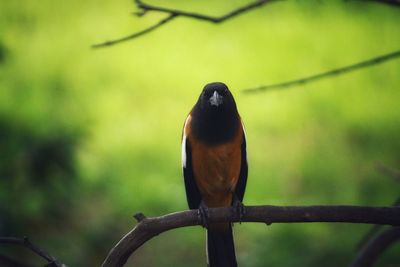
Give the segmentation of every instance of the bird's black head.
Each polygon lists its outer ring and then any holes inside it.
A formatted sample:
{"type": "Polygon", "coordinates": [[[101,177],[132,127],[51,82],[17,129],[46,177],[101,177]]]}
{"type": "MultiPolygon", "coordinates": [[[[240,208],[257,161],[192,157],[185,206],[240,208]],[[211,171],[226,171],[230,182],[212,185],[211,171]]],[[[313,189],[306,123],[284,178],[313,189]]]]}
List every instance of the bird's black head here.
{"type": "Polygon", "coordinates": [[[198,104],[200,104],[201,108],[205,110],[214,111],[223,111],[225,110],[236,111],[236,105],[233,97],[227,86],[223,83],[219,82],[213,82],[215,83],[210,83],[205,86],[199,98],[198,104]]]}
{"type": "Polygon", "coordinates": [[[240,119],[233,96],[226,85],[220,82],[213,82],[215,83],[210,83],[205,86],[197,102],[192,111],[192,125],[194,133],[199,139],[209,143],[219,143],[228,140],[234,136],[238,127],[240,119]]]}

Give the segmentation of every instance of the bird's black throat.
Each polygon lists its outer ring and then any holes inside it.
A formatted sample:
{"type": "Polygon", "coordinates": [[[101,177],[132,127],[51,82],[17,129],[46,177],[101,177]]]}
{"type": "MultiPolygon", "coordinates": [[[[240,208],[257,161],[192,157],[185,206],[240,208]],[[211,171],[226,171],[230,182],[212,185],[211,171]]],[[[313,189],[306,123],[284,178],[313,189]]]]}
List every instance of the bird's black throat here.
{"type": "Polygon", "coordinates": [[[217,144],[224,143],[232,139],[235,135],[240,124],[240,118],[236,106],[234,102],[224,106],[220,107],[205,106],[198,102],[194,107],[191,114],[192,115],[191,126],[194,136],[204,143],[211,144],[217,144]]]}

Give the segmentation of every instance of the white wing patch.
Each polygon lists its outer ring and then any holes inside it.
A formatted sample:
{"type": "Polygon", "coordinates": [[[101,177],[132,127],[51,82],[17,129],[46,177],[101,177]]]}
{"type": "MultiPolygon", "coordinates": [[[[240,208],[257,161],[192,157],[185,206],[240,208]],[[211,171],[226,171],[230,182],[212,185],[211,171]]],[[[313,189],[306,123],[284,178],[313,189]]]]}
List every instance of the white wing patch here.
{"type": "Polygon", "coordinates": [[[248,163],[247,148],[247,138],[245,128],[243,122],[244,121],[241,121],[242,129],[243,129],[244,139],[246,143],[246,164],[248,163]]]}
{"type": "Polygon", "coordinates": [[[182,161],[182,167],[185,168],[186,168],[187,164],[186,144],[187,137],[186,134],[186,128],[187,124],[191,117],[191,115],[189,115],[185,122],[183,130],[182,145],[181,157],[182,161]]]}
{"type": "Polygon", "coordinates": [[[186,137],[187,136],[183,135],[182,142],[182,153],[181,151],[182,167],[185,168],[186,168],[187,155],[186,154],[186,137]]]}

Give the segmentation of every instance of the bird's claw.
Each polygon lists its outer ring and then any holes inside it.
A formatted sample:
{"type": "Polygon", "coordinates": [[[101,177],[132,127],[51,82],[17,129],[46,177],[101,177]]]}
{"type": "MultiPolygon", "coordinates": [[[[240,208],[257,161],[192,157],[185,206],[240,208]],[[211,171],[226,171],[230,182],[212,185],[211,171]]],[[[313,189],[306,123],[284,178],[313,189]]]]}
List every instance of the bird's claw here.
{"type": "Polygon", "coordinates": [[[204,228],[208,228],[209,214],[209,210],[207,206],[203,203],[201,203],[198,209],[198,218],[201,224],[204,228]]]}
{"type": "Polygon", "coordinates": [[[246,213],[244,204],[239,200],[237,199],[235,199],[232,205],[232,214],[234,218],[238,218],[239,223],[241,223],[244,215],[246,213]]]}

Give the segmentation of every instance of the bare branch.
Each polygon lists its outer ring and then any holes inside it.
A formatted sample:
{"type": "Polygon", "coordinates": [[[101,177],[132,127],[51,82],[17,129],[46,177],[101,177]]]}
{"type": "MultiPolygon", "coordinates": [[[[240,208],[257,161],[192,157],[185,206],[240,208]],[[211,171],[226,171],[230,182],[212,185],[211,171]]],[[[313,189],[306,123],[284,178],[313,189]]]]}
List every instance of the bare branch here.
{"type": "Polygon", "coordinates": [[[22,246],[30,250],[41,257],[45,259],[48,263],[45,267],[67,267],[66,265],[59,262],[56,258],[52,256],[47,252],[42,249],[38,246],[30,242],[28,238],[26,237],[22,238],[8,237],[0,237],[0,244],[12,244],[22,246]]]}
{"type": "Polygon", "coordinates": [[[400,7],[400,1],[398,0],[359,0],[357,1],[362,1],[366,2],[365,1],[378,3],[391,5],[392,6],[400,7]]]}
{"type": "MultiPolygon", "coordinates": [[[[357,244],[356,247],[357,250],[361,249],[371,238],[373,236],[382,228],[382,225],[374,225],[363,237],[357,244]]],[[[396,201],[391,205],[394,206],[399,206],[400,204],[400,197],[396,199],[396,201]]]]}
{"type": "Polygon", "coordinates": [[[267,85],[263,85],[258,87],[246,89],[242,90],[246,93],[253,93],[275,89],[284,89],[295,86],[300,85],[305,85],[303,84],[314,82],[321,79],[330,77],[337,76],[350,72],[364,68],[373,66],[387,61],[396,59],[396,58],[400,57],[400,50],[399,50],[383,55],[370,59],[363,61],[350,65],[338,68],[321,73],[301,78],[274,84],[267,85]]]}
{"type": "MultiPolygon", "coordinates": [[[[273,223],[331,222],[380,224],[397,226],[400,225],[400,207],[372,207],[350,206],[271,206],[268,205],[264,206],[246,206],[246,211],[241,221],[244,222],[261,222],[269,225],[273,223]]],[[[141,221],[129,233],[125,235],[111,251],[103,263],[101,267],[122,267],[133,252],[146,242],[155,236],[166,231],[177,228],[197,225],[201,224],[197,210],[189,210],[170,214],[158,217],[146,218],[143,214],[135,216],[141,221]]],[[[209,218],[210,222],[238,222],[238,218],[232,218],[231,208],[213,208],[209,209],[209,218]]]]}
{"type": "Polygon", "coordinates": [[[219,17],[215,17],[199,13],[183,11],[183,10],[172,9],[164,7],[151,5],[143,2],[140,0],[135,0],[135,2],[142,12],[136,12],[135,15],[140,16],[146,15],[148,11],[164,12],[170,15],[160,21],[154,25],[148,28],[124,37],[118,38],[114,40],[104,42],[92,45],[92,48],[99,48],[114,45],[126,41],[134,39],[150,32],[166,24],[166,23],[179,16],[216,23],[220,23],[257,7],[259,7],[270,2],[277,1],[279,0],[258,0],[247,5],[240,7],[225,14],[219,17]]]}
{"type": "Polygon", "coordinates": [[[368,243],[365,246],[359,253],[356,258],[351,265],[351,267],[371,267],[380,255],[391,245],[396,242],[400,240],[400,227],[394,227],[385,231],[373,239],[368,243]]]}
{"type": "MultiPolygon", "coordinates": [[[[378,162],[376,165],[377,170],[383,174],[384,175],[396,179],[396,181],[400,182],[400,171],[396,169],[389,167],[385,165],[381,162],[378,162]]],[[[382,225],[374,225],[374,226],[370,228],[370,229],[356,245],[356,249],[358,250],[365,246],[370,240],[382,227],[382,225]]],[[[400,206],[400,197],[398,197],[391,206],[400,206]]]]}
{"type": "Polygon", "coordinates": [[[175,18],[177,16],[174,14],[170,14],[170,15],[160,21],[154,25],[153,25],[148,28],[130,35],[120,38],[105,42],[92,45],[92,48],[99,48],[113,45],[139,37],[156,29],[160,27],[175,18]]]}
{"type": "Polygon", "coordinates": [[[245,12],[255,8],[263,5],[274,0],[258,0],[247,5],[238,8],[229,12],[224,15],[217,17],[215,17],[203,14],[174,9],[164,8],[166,7],[155,6],[147,4],[140,0],[135,0],[138,7],[144,10],[149,11],[157,11],[171,14],[175,14],[180,16],[189,17],[195,19],[203,20],[215,23],[220,23],[226,20],[245,12]]]}

